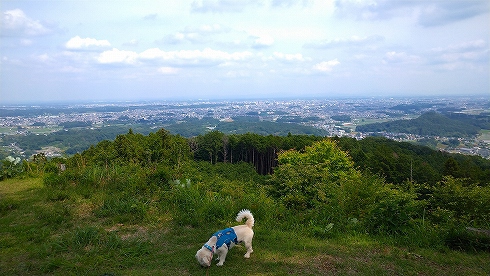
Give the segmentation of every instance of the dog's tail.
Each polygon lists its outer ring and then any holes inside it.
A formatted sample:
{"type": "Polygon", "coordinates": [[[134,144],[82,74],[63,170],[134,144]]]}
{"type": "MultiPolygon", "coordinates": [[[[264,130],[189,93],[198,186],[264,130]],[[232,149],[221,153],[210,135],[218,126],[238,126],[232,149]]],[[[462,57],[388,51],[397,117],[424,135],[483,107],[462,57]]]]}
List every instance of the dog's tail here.
{"type": "Polygon", "coordinates": [[[252,229],[254,225],[254,218],[251,212],[247,209],[243,209],[237,214],[236,221],[240,222],[245,218],[247,219],[245,224],[250,228],[252,229]]]}

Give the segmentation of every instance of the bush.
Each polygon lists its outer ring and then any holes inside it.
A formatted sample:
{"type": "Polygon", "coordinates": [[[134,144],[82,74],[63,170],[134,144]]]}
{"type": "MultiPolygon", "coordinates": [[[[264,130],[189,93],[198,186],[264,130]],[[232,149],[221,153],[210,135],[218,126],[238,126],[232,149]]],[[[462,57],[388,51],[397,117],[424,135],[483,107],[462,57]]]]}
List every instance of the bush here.
{"type": "Polygon", "coordinates": [[[24,168],[22,160],[19,157],[15,158],[11,157],[13,156],[7,156],[5,159],[0,161],[0,180],[1,180],[14,177],[19,175],[23,173],[24,172],[24,168]]]}
{"type": "Polygon", "coordinates": [[[475,184],[466,183],[465,179],[458,179],[448,176],[446,176],[443,181],[439,182],[433,189],[432,196],[430,200],[431,207],[433,211],[432,213],[439,214],[442,212],[446,212],[455,222],[469,226],[480,227],[487,227],[490,220],[490,186],[482,187],[475,184]]]}
{"type": "Polygon", "coordinates": [[[364,224],[370,233],[401,234],[413,227],[413,223],[416,218],[422,216],[423,210],[423,202],[417,201],[415,200],[416,196],[415,194],[411,194],[397,190],[386,185],[384,188],[377,192],[377,202],[372,205],[367,216],[364,221],[364,224]]]}

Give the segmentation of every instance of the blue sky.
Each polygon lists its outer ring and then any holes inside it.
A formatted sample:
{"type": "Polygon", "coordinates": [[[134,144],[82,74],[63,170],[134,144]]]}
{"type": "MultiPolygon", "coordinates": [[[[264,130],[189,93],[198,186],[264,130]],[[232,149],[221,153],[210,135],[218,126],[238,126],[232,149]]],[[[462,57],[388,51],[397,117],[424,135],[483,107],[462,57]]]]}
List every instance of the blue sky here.
{"type": "Polygon", "coordinates": [[[109,101],[201,99],[339,97],[490,95],[490,1],[464,0],[399,0],[230,0],[98,1],[2,0],[0,4],[0,104],[64,101],[109,101]]]}

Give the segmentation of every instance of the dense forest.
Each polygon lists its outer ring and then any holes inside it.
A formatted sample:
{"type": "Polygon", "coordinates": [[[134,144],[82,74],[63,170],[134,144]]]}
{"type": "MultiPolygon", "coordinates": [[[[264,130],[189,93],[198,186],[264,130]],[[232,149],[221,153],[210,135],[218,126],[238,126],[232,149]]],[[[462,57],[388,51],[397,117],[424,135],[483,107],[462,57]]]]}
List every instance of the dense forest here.
{"type": "Polygon", "coordinates": [[[477,135],[481,129],[490,129],[490,117],[488,114],[472,115],[468,115],[460,113],[451,113],[443,114],[435,112],[427,112],[415,119],[407,120],[397,120],[389,122],[368,124],[359,126],[356,127],[356,131],[365,132],[379,132],[406,133],[427,136],[460,137],[467,137],[477,135]]]}

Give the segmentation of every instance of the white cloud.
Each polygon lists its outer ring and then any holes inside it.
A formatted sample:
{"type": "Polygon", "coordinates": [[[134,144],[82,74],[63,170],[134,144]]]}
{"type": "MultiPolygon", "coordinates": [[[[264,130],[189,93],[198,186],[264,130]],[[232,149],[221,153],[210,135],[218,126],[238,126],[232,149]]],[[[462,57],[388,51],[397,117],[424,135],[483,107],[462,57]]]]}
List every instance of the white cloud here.
{"type": "Polygon", "coordinates": [[[470,1],[466,0],[430,1],[422,1],[414,0],[404,1],[382,0],[338,0],[335,2],[336,8],[336,14],[343,16],[353,16],[358,19],[363,20],[385,20],[397,17],[414,17],[417,23],[425,27],[440,26],[474,17],[489,12],[489,4],[488,0],[474,0],[470,1]]]}
{"type": "Polygon", "coordinates": [[[208,24],[199,26],[196,27],[192,26],[188,26],[184,28],[185,29],[172,34],[167,35],[161,40],[165,43],[173,44],[177,44],[185,42],[198,43],[204,43],[210,41],[210,37],[228,31],[227,29],[223,27],[219,24],[208,24]]]}
{"type": "Polygon", "coordinates": [[[262,0],[201,0],[199,1],[194,1],[191,6],[191,10],[194,12],[202,12],[200,13],[215,12],[219,13],[226,12],[241,12],[250,6],[255,7],[264,5],[262,0]]]}
{"type": "Polygon", "coordinates": [[[444,69],[451,70],[467,68],[473,68],[483,66],[488,66],[490,58],[490,51],[487,46],[487,43],[483,40],[474,40],[450,45],[446,47],[433,48],[430,58],[433,64],[438,65],[444,69]]]}
{"type": "Polygon", "coordinates": [[[137,46],[139,43],[139,41],[135,39],[133,39],[127,42],[123,43],[123,45],[128,46],[137,46]]]}
{"type": "Polygon", "coordinates": [[[177,74],[180,70],[180,69],[172,67],[160,67],[158,70],[159,73],[166,75],[173,75],[177,74]]]}
{"type": "Polygon", "coordinates": [[[26,35],[31,36],[42,35],[47,34],[52,32],[52,30],[48,28],[41,23],[37,20],[34,20],[26,16],[26,14],[20,9],[16,9],[10,10],[4,12],[1,19],[1,27],[4,31],[1,33],[5,33],[8,35],[26,35]]]}
{"type": "Polygon", "coordinates": [[[269,47],[273,45],[274,41],[274,39],[269,35],[260,35],[262,36],[255,37],[255,39],[253,45],[254,48],[258,48],[269,47]]]}
{"type": "Polygon", "coordinates": [[[211,25],[203,25],[199,27],[199,30],[203,32],[219,32],[223,29],[222,28],[220,24],[213,24],[211,25]]]}
{"type": "Polygon", "coordinates": [[[139,53],[131,51],[123,51],[115,48],[111,50],[101,53],[97,59],[99,63],[117,63],[136,64],[137,61],[144,62],[148,62],[178,65],[205,65],[207,64],[216,65],[230,61],[242,61],[254,57],[252,53],[247,51],[243,52],[235,52],[231,53],[207,48],[203,50],[191,50],[169,51],[164,51],[158,48],[152,48],[139,53]]]}
{"type": "Polygon", "coordinates": [[[300,4],[303,6],[307,6],[311,4],[312,1],[310,0],[272,0],[272,1],[271,5],[275,7],[291,7],[295,5],[300,4]]]}
{"type": "Polygon", "coordinates": [[[125,64],[135,64],[137,60],[138,56],[138,54],[134,52],[130,51],[119,50],[115,48],[111,50],[102,52],[97,59],[98,62],[102,64],[127,63],[125,64]]]}
{"type": "Polygon", "coordinates": [[[21,39],[20,44],[21,42],[21,45],[25,46],[29,46],[33,44],[33,41],[29,39],[21,39]]]}
{"type": "Polygon", "coordinates": [[[191,50],[169,51],[164,51],[157,48],[153,48],[145,51],[140,54],[140,58],[149,60],[154,59],[159,59],[179,64],[197,64],[210,61],[219,63],[226,61],[235,61],[244,60],[251,57],[253,54],[249,52],[240,52],[230,53],[222,51],[215,50],[208,48],[202,50],[191,50]]]}
{"type": "Polygon", "coordinates": [[[385,54],[383,61],[383,63],[387,64],[390,63],[417,63],[421,61],[421,57],[420,57],[416,55],[410,55],[404,52],[400,52],[390,51],[385,54]]]}
{"type": "Polygon", "coordinates": [[[305,61],[305,59],[302,54],[299,53],[295,54],[286,54],[278,52],[274,52],[273,55],[273,57],[277,60],[289,62],[300,62],[305,61]]]}
{"type": "Polygon", "coordinates": [[[337,47],[356,46],[360,46],[372,44],[383,41],[385,37],[376,35],[361,37],[355,35],[348,38],[338,38],[330,40],[323,41],[304,44],[306,48],[326,49],[337,47]]]}
{"type": "Polygon", "coordinates": [[[477,16],[481,14],[488,13],[490,6],[488,0],[474,0],[470,1],[464,0],[454,0],[450,1],[441,1],[420,7],[418,14],[418,23],[423,26],[428,27],[444,25],[450,23],[463,20],[477,16]]]}
{"type": "Polygon", "coordinates": [[[463,52],[475,50],[480,50],[485,49],[487,44],[483,39],[479,39],[479,40],[464,42],[457,44],[453,44],[446,47],[440,47],[432,49],[435,52],[463,52]]]}
{"type": "Polygon", "coordinates": [[[43,62],[47,62],[51,59],[50,58],[46,52],[45,54],[39,55],[36,57],[39,61],[43,62]]]}
{"type": "Polygon", "coordinates": [[[67,42],[66,41],[65,47],[68,49],[80,49],[94,47],[108,47],[112,45],[106,40],[99,40],[92,38],[81,38],[80,36],[76,36],[72,38],[67,42]]]}
{"type": "Polygon", "coordinates": [[[316,64],[313,68],[318,71],[323,72],[331,72],[335,66],[339,65],[341,63],[337,60],[339,59],[333,59],[335,60],[326,61],[316,64]]]}

